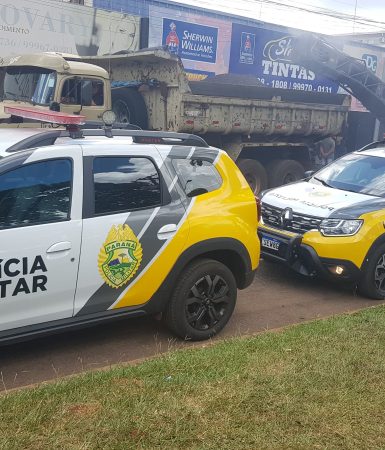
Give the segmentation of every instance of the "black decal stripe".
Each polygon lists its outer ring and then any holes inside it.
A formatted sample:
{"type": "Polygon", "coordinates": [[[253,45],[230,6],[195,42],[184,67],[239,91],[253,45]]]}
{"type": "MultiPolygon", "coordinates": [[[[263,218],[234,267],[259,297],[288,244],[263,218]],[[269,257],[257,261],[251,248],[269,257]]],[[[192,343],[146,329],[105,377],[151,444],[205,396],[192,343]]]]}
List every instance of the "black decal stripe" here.
{"type": "Polygon", "coordinates": [[[139,268],[134,277],[130,280],[129,284],[117,289],[114,289],[105,284],[98,289],[90,298],[77,314],[78,315],[92,314],[101,311],[109,309],[115,303],[119,297],[130,285],[147,267],[153,258],[166,243],[166,240],[159,240],[157,234],[160,228],[164,225],[171,223],[178,223],[183,217],[185,213],[185,209],[180,202],[179,205],[171,204],[171,208],[162,207],[158,214],[145,233],[141,240],[143,252],[143,258],[139,268]]]}
{"type": "Polygon", "coordinates": [[[218,150],[214,149],[196,148],[191,157],[191,159],[202,159],[210,162],[213,163],[218,156],[219,152],[218,150]]]}
{"type": "Polygon", "coordinates": [[[385,198],[374,198],[372,199],[366,200],[353,204],[347,206],[336,210],[329,216],[329,218],[346,219],[354,219],[358,218],[364,214],[373,212],[385,209],[385,198]]]}
{"type": "Polygon", "coordinates": [[[190,154],[194,147],[182,146],[172,146],[171,150],[167,156],[167,158],[174,159],[182,159],[187,158],[189,154],[190,154]]]}
{"type": "Polygon", "coordinates": [[[164,164],[160,170],[163,178],[164,179],[169,193],[171,198],[172,203],[173,202],[177,201],[180,197],[178,191],[176,176],[176,175],[173,171],[173,167],[169,165],[169,160],[166,160],[165,164],[164,164]]]}
{"type": "MultiPolygon", "coordinates": [[[[107,284],[103,284],[89,299],[76,315],[90,314],[108,309],[108,306],[114,302],[124,288],[116,289],[111,288],[107,284]]],[[[146,224],[154,210],[155,209],[150,209],[150,210],[131,212],[126,219],[125,224],[128,224],[136,236],[138,235],[146,224]]]]}
{"type": "MultiPolygon", "coordinates": [[[[150,249],[153,251],[155,247],[158,249],[151,257],[149,252],[148,256],[145,261],[145,264],[143,264],[133,280],[131,280],[129,285],[124,289],[127,290],[132,283],[136,283],[137,279],[144,273],[151,269],[152,262],[167,246],[170,240],[160,240],[156,237],[159,230],[162,226],[170,223],[170,220],[167,220],[160,223],[154,223],[152,233],[150,233],[150,238],[145,245],[150,247],[151,243],[150,239],[154,238],[153,242],[154,246],[150,249]]],[[[182,226],[187,217],[190,208],[192,204],[195,199],[190,199],[188,206],[187,211],[184,209],[181,217],[176,217],[175,210],[173,212],[173,218],[176,219],[171,222],[174,223],[178,226],[178,230],[182,226]]],[[[110,307],[110,308],[114,306],[119,301],[119,297],[110,307]]],[[[178,255],[175,255],[175,260],[176,260],[178,255]]]]}
{"type": "MultiPolygon", "coordinates": [[[[159,229],[163,226],[172,223],[178,224],[183,218],[191,200],[187,199],[183,203],[176,191],[176,185],[172,188],[171,195],[172,200],[170,204],[161,207],[158,213],[145,232],[140,241],[142,246],[143,254],[143,258],[140,266],[134,277],[129,282],[129,284],[117,289],[114,289],[105,284],[100,287],[89,299],[76,315],[92,314],[96,312],[107,310],[117,301],[119,297],[142,272],[166,243],[166,240],[159,240],[157,236],[159,229]]],[[[146,224],[154,209],[150,209],[147,213],[144,218],[139,221],[135,218],[135,214],[143,214],[143,211],[133,212],[130,214],[126,222],[133,230],[137,236],[146,224]]],[[[170,173],[164,173],[163,166],[161,170],[163,172],[169,187],[171,178],[170,173]]]]}

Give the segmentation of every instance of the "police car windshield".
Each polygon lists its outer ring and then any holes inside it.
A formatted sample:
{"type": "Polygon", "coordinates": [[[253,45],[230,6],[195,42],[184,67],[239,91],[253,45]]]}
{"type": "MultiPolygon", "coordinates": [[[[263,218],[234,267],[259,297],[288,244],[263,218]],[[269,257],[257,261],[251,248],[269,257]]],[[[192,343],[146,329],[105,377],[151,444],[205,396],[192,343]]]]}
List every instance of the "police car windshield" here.
{"type": "Polygon", "coordinates": [[[35,104],[48,105],[53,99],[54,89],[56,78],[56,72],[51,70],[26,66],[22,66],[18,67],[9,67],[6,72],[4,80],[4,99],[27,101],[35,104]]]}
{"type": "Polygon", "coordinates": [[[335,161],[315,174],[309,181],[310,183],[328,185],[331,187],[352,192],[381,197],[385,197],[385,158],[361,153],[351,153],[335,161]]]}

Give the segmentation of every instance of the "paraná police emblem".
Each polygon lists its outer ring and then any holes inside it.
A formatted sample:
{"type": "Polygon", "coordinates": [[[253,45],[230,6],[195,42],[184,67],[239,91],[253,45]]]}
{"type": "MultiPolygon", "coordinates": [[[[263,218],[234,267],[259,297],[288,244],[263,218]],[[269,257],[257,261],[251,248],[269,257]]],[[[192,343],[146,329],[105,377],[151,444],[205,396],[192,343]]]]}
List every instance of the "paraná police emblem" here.
{"type": "Polygon", "coordinates": [[[112,227],[103,245],[100,250],[98,258],[98,268],[101,275],[105,282],[112,288],[118,288],[124,285],[134,276],[138,269],[142,260],[142,247],[138,239],[128,225],[125,224],[112,227]]]}

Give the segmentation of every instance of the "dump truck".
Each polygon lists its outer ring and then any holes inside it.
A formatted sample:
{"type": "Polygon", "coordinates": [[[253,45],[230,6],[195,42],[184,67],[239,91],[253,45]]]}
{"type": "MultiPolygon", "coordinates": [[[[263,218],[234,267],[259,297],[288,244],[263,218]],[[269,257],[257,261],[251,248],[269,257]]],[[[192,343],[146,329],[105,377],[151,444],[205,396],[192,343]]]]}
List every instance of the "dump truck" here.
{"type": "Polygon", "coordinates": [[[100,120],[104,111],[113,109],[117,117],[117,121],[135,124],[143,129],[171,131],[196,134],[204,138],[209,144],[226,150],[241,170],[256,194],[267,187],[273,187],[303,178],[305,171],[312,168],[312,151],[315,143],[326,137],[340,135],[346,122],[350,104],[350,96],[320,92],[309,92],[272,88],[261,85],[256,79],[240,76],[219,76],[203,81],[189,82],[180,59],[162,47],[123,54],[91,57],[84,57],[55,53],[32,54],[0,59],[0,126],[28,126],[24,119],[4,113],[4,106],[22,105],[74,114],[82,114],[90,121],[100,120]]]}

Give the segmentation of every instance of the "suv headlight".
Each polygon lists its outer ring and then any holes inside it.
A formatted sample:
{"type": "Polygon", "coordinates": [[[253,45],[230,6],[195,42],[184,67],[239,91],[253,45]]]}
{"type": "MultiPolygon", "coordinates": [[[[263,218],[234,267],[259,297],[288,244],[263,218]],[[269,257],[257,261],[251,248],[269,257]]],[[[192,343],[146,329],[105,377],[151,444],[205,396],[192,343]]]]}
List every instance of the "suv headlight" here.
{"type": "Polygon", "coordinates": [[[323,219],[319,226],[320,232],[325,236],[351,236],[356,234],[360,229],[364,221],[359,219],[353,220],[329,219],[323,219]]]}

